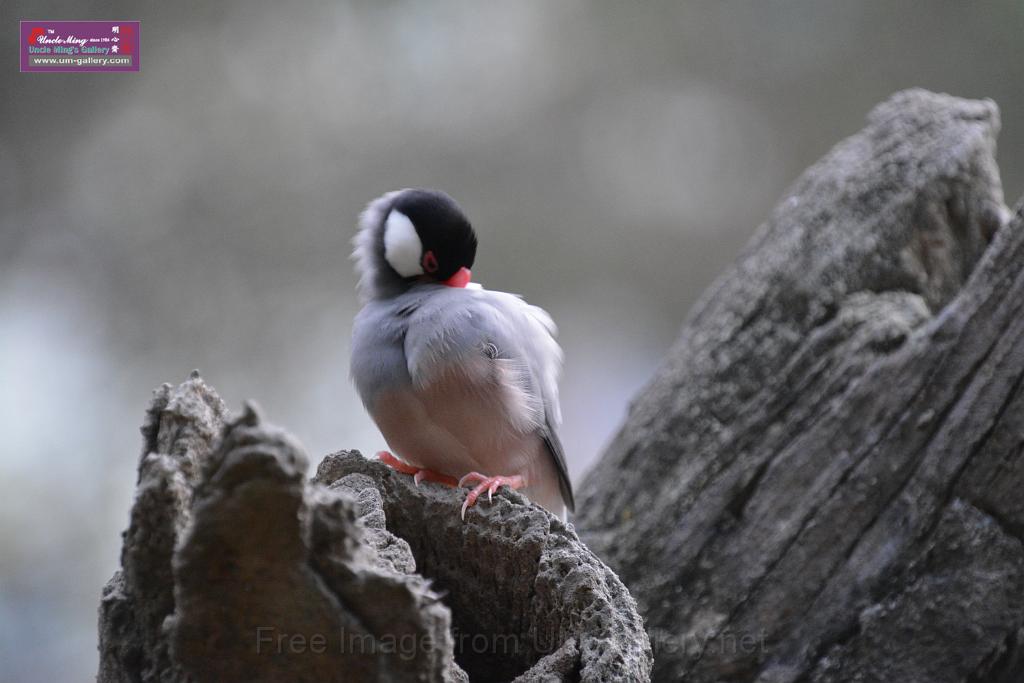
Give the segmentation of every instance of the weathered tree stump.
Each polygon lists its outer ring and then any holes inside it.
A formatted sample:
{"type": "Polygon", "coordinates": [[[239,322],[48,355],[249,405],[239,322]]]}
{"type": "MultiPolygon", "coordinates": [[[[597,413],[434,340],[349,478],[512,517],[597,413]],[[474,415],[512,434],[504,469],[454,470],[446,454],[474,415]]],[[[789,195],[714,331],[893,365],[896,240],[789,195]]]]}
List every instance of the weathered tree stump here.
{"type": "Polygon", "coordinates": [[[648,680],[651,664],[650,647],[632,598],[615,576],[560,521],[515,493],[504,491],[460,519],[462,493],[430,483],[417,488],[410,478],[352,452],[325,457],[313,482],[304,478],[309,461],[289,435],[262,423],[252,405],[234,420],[211,388],[196,373],[180,387],[162,386],[147,413],[137,495],[123,546],[122,568],[105,587],[100,610],[100,681],[465,681],[468,675],[486,681],[648,680]]]}
{"type": "Polygon", "coordinates": [[[1024,681],[1021,644],[1024,639],[1024,448],[1024,233],[1020,211],[1008,222],[994,155],[998,118],[996,105],[915,90],[898,94],[872,111],[866,129],[841,143],[799,179],[735,264],[713,285],[687,320],[666,363],[632,406],[626,425],[581,488],[578,523],[585,541],[615,569],[637,599],[654,646],[656,681],[1024,681]]]}
{"type": "Polygon", "coordinates": [[[916,90],[898,94],[872,111],[867,128],[837,146],[797,182],[734,265],[711,288],[686,322],[664,366],[632,406],[625,427],[582,486],[577,523],[594,556],[569,527],[507,489],[460,521],[461,493],[431,484],[415,488],[410,479],[350,452],[328,456],[308,482],[305,455],[288,435],[263,425],[251,406],[235,419],[197,375],[179,387],[159,390],[147,418],[137,494],[118,572],[105,589],[100,616],[101,681],[249,680],[646,680],[652,669],[656,680],[760,682],[889,681],[1024,681],[1024,306],[1024,216],[1006,211],[993,154],[999,119],[995,105],[916,90]]]}

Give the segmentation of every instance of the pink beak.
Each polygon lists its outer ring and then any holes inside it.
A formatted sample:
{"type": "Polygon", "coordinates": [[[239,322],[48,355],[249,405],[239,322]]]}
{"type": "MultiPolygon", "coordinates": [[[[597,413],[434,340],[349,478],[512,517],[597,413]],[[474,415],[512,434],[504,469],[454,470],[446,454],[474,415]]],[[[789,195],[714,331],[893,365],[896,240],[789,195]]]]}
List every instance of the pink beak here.
{"type": "Polygon", "coordinates": [[[447,286],[461,288],[465,288],[471,280],[471,271],[465,267],[461,267],[456,273],[442,283],[447,286]]]}

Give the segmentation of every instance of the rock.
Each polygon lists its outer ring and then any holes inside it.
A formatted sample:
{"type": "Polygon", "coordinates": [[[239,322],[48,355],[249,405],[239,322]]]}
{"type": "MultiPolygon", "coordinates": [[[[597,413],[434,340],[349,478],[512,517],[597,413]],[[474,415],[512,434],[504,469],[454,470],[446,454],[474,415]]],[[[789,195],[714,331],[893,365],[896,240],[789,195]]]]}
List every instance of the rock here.
{"type": "Polygon", "coordinates": [[[1020,213],[1008,221],[994,155],[999,120],[995,104],[913,90],[897,94],[871,112],[866,128],[835,147],[796,182],[735,263],[707,292],[687,320],[665,364],[634,403],[627,421],[608,452],[582,484],[577,522],[584,540],[617,571],[638,601],[654,644],[656,681],[904,681],[1022,680],[1020,632],[1024,621],[1024,568],[1021,545],[1024,421],[1021,380],[1024,375],[1024,230],[1020,213]]]}
{"type": "Polygon", "coordinates": [[[195,374],[177,388],[161,387],[147,413],[138,490],[124,544],[122,567],[104,589],[100,612],[100,681],[467,681],[467,670],[480,680],[648,680],[651,664],[650,648],[634,602],[618,580],[565,526],[517,494],[499,494],[492,505],[478,505],[464,524],[458,516],[464,492],[427,485],[417,489],[407,477],[351,452],[325,458],[314,481],[307,481],[308,458],[290,435],[266,424],[252,404],[233,420],[214,391],[195,374]]]}
{"type": "Polygon", "coordinates": [[[420,572],[429,577],[452,611],[456,640],[456,658],[474,680],[548,681],[553,680],[647,680],[651,663],[651,650],[633,599],[615,576],[581,543],[572,528],[516,493],[503,488],[490,504],[483,500],[468,511],[464,522],[459,515],[464,493],[428,482],[416,488],[411,478],[353,452],[339,452],[322,460],[314,481],[334,489],[357,486],[359,491],[377,493],[388,531],[408,541],[420,572]]]}

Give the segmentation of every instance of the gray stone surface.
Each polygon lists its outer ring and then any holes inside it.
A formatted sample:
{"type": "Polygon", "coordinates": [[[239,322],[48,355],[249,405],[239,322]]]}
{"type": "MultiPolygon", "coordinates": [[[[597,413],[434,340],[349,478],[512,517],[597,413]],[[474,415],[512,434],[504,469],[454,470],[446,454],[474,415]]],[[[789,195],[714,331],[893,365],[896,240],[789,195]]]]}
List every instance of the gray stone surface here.
{"type": "Polygon", "coordinates": [[[381,505],[387,530],[409,543],[419,571],[430,579],[452,611],[458,661],[474,680],[548,681],[553,680],[647,680],[652,653],[634,602],[617,577],[581,543],[572,528],[516,493],[503,488],[490,503],[483,499],[461,519],[458,512],[465,494],[436,484],[414,485],[412,479],[350,451],[333,454],[323,460],[313,481],[335,489],[354,490],[370,502],[374,515],[381,505]]]}
{"type": "Polygon", "coordinates": [[[650,648],[634,603],[618,579],[557,520],[516,494],[497,494],[493,505],[480,505],[462,523],[458,514],[464,493],[429,485],[417,489],[410,478],[354,454],[334,454],[323,461],[315,481],[306,481],[307,457],[288,434],[263,423],[253,405],[232,419],[215,393],[196,373],[179,387],[162,386],[147,413],[137,495],[124,541],[122,567],[104,589],[100,610],[100,681],[466,681],[468,669],[478,681],[647,680],[651,666],[650,648]]]}
{"type": "Polygon", "coordinates": [[[814,681],[897,680],[905,682],[1024,680],[1020,647],[1024,613],[1024,553],[1021,546],[1024,422],[1024,227],[1019,213],[1008,220],[993,152],[999,123],[996,105],[915,90],[897,94],[870,113],[867,128],[836,146],[796,182],[736,262],[709,290],[687,320],[664,366],[639,396],[613,446],[581,485],[578,523],[584,540],[617,571],[638,601],[655,650],[656,681],[814,681]]]}

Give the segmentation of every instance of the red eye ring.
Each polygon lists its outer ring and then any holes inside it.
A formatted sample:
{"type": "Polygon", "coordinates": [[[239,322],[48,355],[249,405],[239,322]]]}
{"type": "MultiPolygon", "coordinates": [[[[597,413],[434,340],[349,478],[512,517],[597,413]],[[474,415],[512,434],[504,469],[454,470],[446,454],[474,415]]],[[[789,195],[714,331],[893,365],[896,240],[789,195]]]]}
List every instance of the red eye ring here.
{"type": "Polygon", "coordinates": [[[439,266],[436,258],[432,251],[427,251],[422,258],[421,264],[424,270],[429,273],[433,273],[437,271],[439,266]]]}

